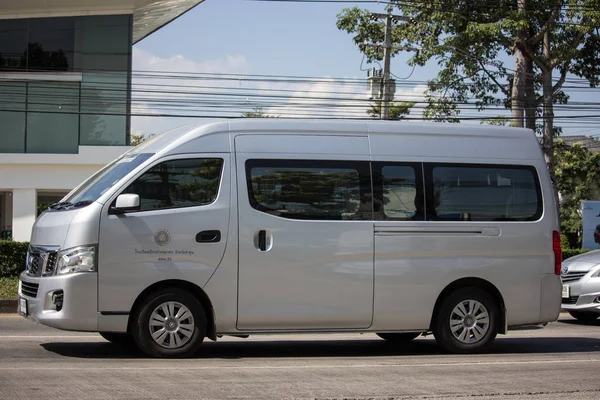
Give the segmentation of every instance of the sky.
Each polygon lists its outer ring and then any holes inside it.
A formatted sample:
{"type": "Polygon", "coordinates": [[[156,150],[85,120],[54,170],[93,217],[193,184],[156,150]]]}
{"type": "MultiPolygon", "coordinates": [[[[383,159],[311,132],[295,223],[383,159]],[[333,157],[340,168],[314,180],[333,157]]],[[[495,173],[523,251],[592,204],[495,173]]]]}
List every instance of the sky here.
{"type": "MultiPolygon", "coordinates": [[[[350,80],[366,78],[367,72],[361,70],[362,55],[353,42],[350,34],[336,29],[336,17],[343,8],[357,6],[379,12],[384,12],[383,6],[378,4],[328,3],[266,2],[247,0],[206,0],[196,7],[135,45],[133,52],[133,70],[138,71],[159,71],[203,73],[293,76],[330,78],[313,82],[287,83],[232,81],[205,83],[184,78],[177,83],[191,92],[199,92],[202,85],[208,86],[216,101],[233,86],[242,95],[234,109],[250,110],[258,104],[252,95],[244,98],[243,94],[270,93],[286,90],[290,97],[273,106],[263,106],[263,110],[271,115],[290,116],[308,116],[315,111],[314,105],[328,102],[328,106],[341,105],[339,111],[328,109],[331,115],[345,117],[352,108],[352,115],[367,116],[368,101],[366,84],[350,80]],[[332,78],[350,78],[345,85],[332,78]],[[323,97],[340,97],[337,101],[323,100],[323,97]]],[[[160,132],[183,124],[203,122],[205,119],[134,116],[132,120],[133,133],[146,135],[160,132]]],[[[410,54],[401,52],[391,60],[391,71],[397,78],[410,77],[409,81],[425,81],[437,76],[437,64],[433,61],[422,67],[412,68],[406,64],[410,54]]],[[[403,82],[399,79],[395,101],[419,100],[426,86],[403,82]]],[[[579,126],[570,121],[566,133],[600,134],[600,128],[588,124],[579,126]]],[[[134,93],[136,83],[145,85],[162,84],[173,85],[174,79],[155,79],[134,78],[134,93]]],[[[153,106],[140,104],[132,109],[133,114],[160,114],[153,106]]],[[[421,116],[421,111],[415,107],[410,116],[421,116]]],[[[177,114],[199,114],[193,110],[184,110],[177,114]]],[[[196,95],[195,99],[200,102],[207,98],[196,95]]],[[[376,66],[363,64],[362,69],[376,66]]],[[[490,118],[499,113],[491,111],[490,118]]],[[[575,94],[575,100],[582,96],[575,94]]]]}

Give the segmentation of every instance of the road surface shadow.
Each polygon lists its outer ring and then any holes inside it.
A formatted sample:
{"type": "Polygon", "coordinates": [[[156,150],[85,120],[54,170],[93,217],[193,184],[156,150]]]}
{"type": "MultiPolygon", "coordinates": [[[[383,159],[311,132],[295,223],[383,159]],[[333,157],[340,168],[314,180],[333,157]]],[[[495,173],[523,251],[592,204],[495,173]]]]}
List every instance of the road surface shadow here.
{"type": "MultiPolygon", "coordinates": [[[[193,358],[202,359],[293,358],[341,357],[412,356],[425,356],[446,354],[431,337],[417,339],[404,345],[392,344],[379,339],[351,340],[326,340],[312,341],[308,340],[278,341],[234,341],[204,342],[200,352],[193,358]]],[[[548,353],[581,353],[600,352],[600,339],[593,338],[565,337],[521,338],[499,337],[486,354],[525,354],[548,353]]],[[[121,347],[107,342],[56,342],[40,344],[44,349],[65,357],[98,359],[145,358],[137,349],[121,347]]]]}
{"type": "Polygon", "coordinates": [[[563,323],[571,325],[592,326],[596,326],[600,327],[600,319],[599,319],[592,321],[581,321],[574,319],[565,320],[567,319],[563,320],[560,320],[561,323],[563,323]]]}

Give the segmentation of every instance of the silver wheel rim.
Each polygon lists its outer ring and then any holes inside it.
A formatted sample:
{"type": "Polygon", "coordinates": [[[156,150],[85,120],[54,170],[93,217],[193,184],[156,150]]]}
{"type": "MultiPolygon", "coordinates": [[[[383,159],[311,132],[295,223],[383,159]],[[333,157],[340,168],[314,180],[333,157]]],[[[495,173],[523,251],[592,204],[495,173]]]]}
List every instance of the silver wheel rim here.
{"type": "Polygon", "coordinates": [[[155,308],[150,317],[149,324],[149,328],[151,336],[156,343],[163,348],[174,349],[180,348],[189,342],[193,334],[195,326],[193,316],[190,310],[184,304],[174,301],[170,301],[161,304],[155,308]]]}
{"type": "Polygon", "coordinates": [[[477,343],[485,337],[489,329],[490,323],[489,313],[482,303],[475,300],[464,300],[455,306],[451,313],[449,323],[451,332],[455,338],[462,343],[469,344],[477,343]]]}

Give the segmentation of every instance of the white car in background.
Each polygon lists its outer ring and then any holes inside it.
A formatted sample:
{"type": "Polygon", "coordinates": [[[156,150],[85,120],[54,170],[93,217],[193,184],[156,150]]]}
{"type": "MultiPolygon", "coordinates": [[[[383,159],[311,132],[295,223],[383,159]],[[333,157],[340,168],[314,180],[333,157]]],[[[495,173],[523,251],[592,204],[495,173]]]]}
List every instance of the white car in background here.
{"type": "Polygon", "coordinates": [[[582,321],[593,321],[600,317],[600,250],[596,250],[570,258],[562,262],[561,277],[563,285],[562,292],[562,310],[568,312],[575,318],[582,321]]]}

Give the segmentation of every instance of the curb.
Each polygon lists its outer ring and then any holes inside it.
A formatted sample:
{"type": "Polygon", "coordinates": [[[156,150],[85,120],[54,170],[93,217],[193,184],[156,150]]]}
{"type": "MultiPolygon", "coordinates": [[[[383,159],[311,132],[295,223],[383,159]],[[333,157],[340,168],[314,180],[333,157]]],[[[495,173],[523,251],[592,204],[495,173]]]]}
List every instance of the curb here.
{"type": "Polygon", "coordinates": [[[18,303],[18,299],[0,299],[0,313],[16,313],[17,311],[18,303]]]}

